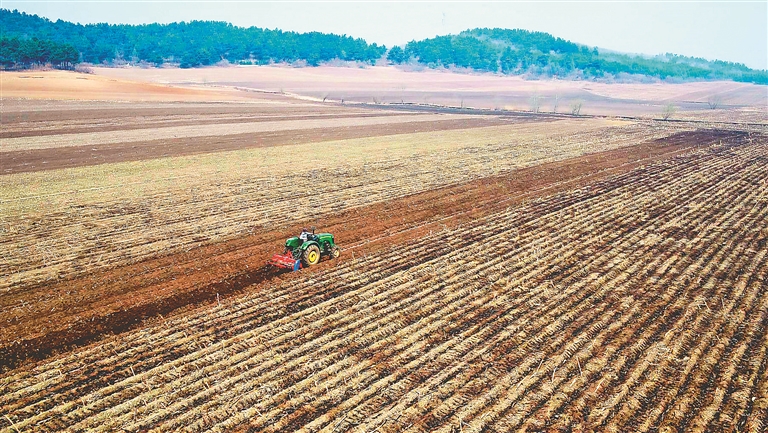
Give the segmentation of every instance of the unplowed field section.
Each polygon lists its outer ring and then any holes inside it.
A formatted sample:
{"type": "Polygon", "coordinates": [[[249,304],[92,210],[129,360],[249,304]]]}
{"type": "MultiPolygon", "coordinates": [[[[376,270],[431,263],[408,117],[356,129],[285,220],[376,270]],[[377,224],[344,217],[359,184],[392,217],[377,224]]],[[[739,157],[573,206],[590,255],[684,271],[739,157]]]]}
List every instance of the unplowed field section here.
{"type": "Polygon", "coordinates": [[[114,337],[47,362],[10,371],[0,379],[0,405],[8,429],[44,431],[174,430],[253,431],[500,431],[764,431],[768,423],[768,149],[764,140],[740,145],[711,146],[585,185],[578,189],[507,208],[378,252],[294,275],[248,295],[114,337]]]}
{"type": "MultiPolygon", "coordinates": [[[[120,132],[101,132],[105,135],[114,134],[118,142],[102,144],[77,145],[79,138],[66,135],[51,135],[52,142],[67,143],[59,147],[8,151],[0,153],[0,174],[21,173],[131,161],[139,161],[163,157],[201,154],[235,150],[309,143],[319,143],[338,140],[422,132],[450,130],[508,124],[505,120],[485,118],[453,119],[418,121],[395,121],[373,125],[350,125],[334,128],[330,127],[265,131],[255,134],[251,132],[245,133],[212,135],[215,131],[199,132],[206,135],[189,137],[181,135],[159,139],[153,138],[157,131],[137,129],[133,137],[134,141],[126,141],[120,138],[120,132]]],[[[347,122],[360,124],[365,117],[355,117],[347,122]]],[[[313,120],[330,123],[333,119],[320,117],[313,120]]],[[[376,120],[383,122],[394,116],[385,116],[376,120]]],[[[15,139],[19,142],[31,140],[25,137],[15,139]]],[[[253,121],[241,121],[246,125],[257,123],[253,121]]],[[[193,123],[199,130],[200,123],[193,123]]],[[[93,133],[81,134],[87,137],[93,133]]]]}

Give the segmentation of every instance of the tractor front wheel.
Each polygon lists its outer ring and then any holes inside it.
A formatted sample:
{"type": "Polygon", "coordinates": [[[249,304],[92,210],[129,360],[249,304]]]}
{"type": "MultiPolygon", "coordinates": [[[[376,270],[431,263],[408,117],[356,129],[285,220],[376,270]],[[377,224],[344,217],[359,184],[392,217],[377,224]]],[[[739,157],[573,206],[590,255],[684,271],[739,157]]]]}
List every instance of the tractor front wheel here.
{"type": "Polygon", "coordinates": [[[340,256],[340,249],[338,246],[334,246],[334,248],[333,246],[330,253],[331,257],[331,258],[336,259],[340,256]]]}
{"type": "Polygon", "coordinates": [[[310,245],[305,251],[303,256],[302,261],[305,266],[310,266],[319,263],[320,259],[320,252],[319,248],[315,245],[310,245]]]}

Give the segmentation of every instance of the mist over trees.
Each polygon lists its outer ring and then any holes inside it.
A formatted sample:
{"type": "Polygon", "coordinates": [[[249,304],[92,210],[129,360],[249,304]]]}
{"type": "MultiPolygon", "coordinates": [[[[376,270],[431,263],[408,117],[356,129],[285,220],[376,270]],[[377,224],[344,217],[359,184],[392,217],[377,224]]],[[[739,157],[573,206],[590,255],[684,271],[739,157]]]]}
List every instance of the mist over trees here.
{"type": "Polygon", "coordinates": [[[299,33],[253,27],[245,28],[218,21],[196,21],[165,24],[129,25],[93,24],[83,25],[60,20],[54,21],[21,12],[0,9],[0,20],[3,24],[0,63],[3,67],[27,67],[46,63],[59,67],[68,67],[77,62],[114,65],[129,63],[156,66],[168,64],[184,68],[211,65],[223,62],[244,64],[297,63],[313,66],[337,60],[372,64],[383,58],[393,64],[416,64],[432,68],[453,68],[530,77],[555,77],[567,79],[641,79],[649,77],[664,80],[729,80],[768,84],[768,71],[750,69],[743,64],[668,54],[649,57],[609,52],[577,44],[545,33],[514,29],[473,29],[457,34],[409,42],[404,48],[395,46],[389,50],[384,46],[368,43],[363,39],[317,32],[299,33]]]}
{"type": "Polygon", "coordinates": [[[666,79],[695,80],[732,80],[768,84],[768,73],[764,70],[753,70],[742,64],[722,61],[709,61],[704,59],[670,54],[648,57],[606,52],[573,43],[546,33],[494,28],[469,30],[456,35],[442,36],[408,43],[403,51],[402,61],[396,63],[414,62],[422,63],[430,67],[454,67],[506,74],[569,78],[602,78],[607,76],[636,75],[666,79]]]}

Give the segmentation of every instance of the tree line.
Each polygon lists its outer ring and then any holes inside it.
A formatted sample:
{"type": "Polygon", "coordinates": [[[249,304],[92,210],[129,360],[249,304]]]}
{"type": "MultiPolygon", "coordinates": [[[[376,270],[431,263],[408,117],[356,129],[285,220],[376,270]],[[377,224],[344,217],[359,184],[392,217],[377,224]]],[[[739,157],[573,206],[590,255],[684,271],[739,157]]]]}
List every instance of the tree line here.
{"type": "Polygon", "coordinates": [[[49,64],[56,68],[63,69],[73,69],[79,58],[79,52],[73,45],[65,43],[57,43],[49,40],[9,38],[0,38],[0,65],[7,69],[20,68],[26,69],[36,66],[48,65],[49,64]]]}
{"type": "Polygon", "coordinates": [[[165,24],[129,25],[92,24],[84,25],[58,20],[54,22],[47,19],[15,10],[0,9],[0,19],[3,23],[3,36],[24,39],[33,37],[58,43],[72,44],[79,52],[81,61],[96,64],[103,63],[142,62],[157,66],[168,63],[186,67],[211,65],[225,60],[232,63],[266,64],[276,62],[293,62],[302,61],[312,66],[335,59],[373,63],[386,53],[386,47],[375,44],[369,44],[361,38],[315,32],[301,33],[264,29],[256,27],[242,28],[225,22],[207,21],[196,21],[165,24]]]}
{"type": "Polygon", "coordinates": [[[753,70],[742,64],[669,54],[647,57],[608,52],[579,45],[545,33],[521,30],[495,29],[473,29],[454,35],[442,36],[408,43],[404,49],[395,46],[388,52],[387,59],[394,63],[416,62],[431,67],[455,67],[506,74],[571,78],[600,78],[608,76],[638,75],[663,79],[702,80],[732,80],[768,84],[768,73],[764,70],[753,70]]]}
{"type": "Polygon", "coordinates": [[[251,64],[289,63],[302,62],[310,67],[334,60],[374,63],[383,57],[393,64],[414,63],[429,67],[463,68],[502,74],[580,79],[633,76],[686,80],[730,80],[768,84],[768,71],[749,69],[743,64],[668,54],[651,57],[614,53],[581,45],[541,32],[534,32],[518,29],[472,29],[456,35],[441,36],[407,43],[404,48],[396,46],[388,50],[384,45],[370,44],[360,38],[315,32],[299,33],[253,27],[245,28],[218,21],[196,21],[165,24],[127,25],[93,24],[83,25],[60,20],[54,21],[14,10],[0,9],[3,37],[2,67],[28,66],[46,62],[63,67],[79,61],[95,64],[142,64],[158,66],[169,63],[184,68],[210,65],[225,61],[230,63],[251,64]]]}

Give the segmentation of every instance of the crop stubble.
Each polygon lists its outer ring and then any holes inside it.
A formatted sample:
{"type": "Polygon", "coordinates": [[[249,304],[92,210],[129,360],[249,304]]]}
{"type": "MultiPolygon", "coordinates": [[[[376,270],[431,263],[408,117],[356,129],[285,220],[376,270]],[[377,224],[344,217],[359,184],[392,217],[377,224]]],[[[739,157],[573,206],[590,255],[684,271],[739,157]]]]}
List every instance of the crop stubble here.
{"type": "Polygon", "coordinates": [[[0,380],[0,405],[19,429],[58,430],[159,429],[281,431],[510,431],[514,430],[689,431],[760,431],[767,426],[767,295],[768,146],[762,137],[749,144],[712,146],[585,185],[580,188],[495,212],[369,255],[328,265],[314,272],[291,275],[262,290],[112,338],[41,364],[11,371],[0,380]]]}
{"type": "Polygon", "coordinates": [[[255,149],[171,159],[163,159],[5,176],[0,192],[3,207],[0,216],[0,229],[5,235],[0,246],[4,261],[0,269],[0,289],[31,285],[58,278],[70,277],[183,249],[281,225],[281,221],[295,221],[509,171],[518,168],[629,145],[672,134],[675,130],[596,120],[561,122],[555,129],[539,124],[512,125],[337,141],[255,149]]]}
{"type": "MultiPolygon", "coordinates": [[[[49,353],[52,347],[60,347],[113,330],[125,329],[141,318],[165,312],[198,298],[246,284],[253,278],[243,276],[243,263],[258,266],[269,252],[255,244],[279,245],[287,224],[332,214],[469,180],[507,172],[512,168],[565,159],[574,155],[629,145],[673,133],[670,129],[600,121],[560,123],[558,131],[541,136],[542,125],[522,125],[334,142],[319,150],[311,144],[280,149],[245,150],[231,156],[214,155],[60,171],[32,173],[6,177],[7,199],[1,226],[8,235],[3,241],[3,310],[7,320],[2,331],[2,348],[8,364],[15,365],[18,356],[49,353]],[[187,260],[174,253],[251,233],[267,233],[271,236],[246,239],[255,245],[239,246],[238,258],[210,265],[215,271],[187,265],[192,261],[207,262],[206,258],[187,260]],[[263,177],[260,173],[275,173],[299,156],[307,157],[307,168],[281,176],[263,177]],[[108,268],[132,265],[122,273],[103,273],[108,268]],[[159,254],[170,255],[168,260],[141,263],[159,254]],[[197,274],[195,281],[180,277],[189,274],[197,274]],[[91,275],[95,278],[71,279],[91,275]],[[377,148],[375,156],[368,149],[377,148]]],[[[355,237],[344,239],[345,227],[337,227],[342,242],[355,242],[355,237]]],[[[392,214],[375,216],[377,221],[395,221],[392,214]]],[[[219,257],[226,247],[210,250],[219,257]]],[[[403,219],[402,224],[413,224],[413,219],[403,219]]],[[[534,173],[531,182],[542,176],[534,173]]]]}
{"type": "MultiPolygon", "coordinates": [[[[167,313],[179,307],[227,294],[270,277],[261,270],[262,263],[285,236],[285,230],[262,231],[240,238],[94,273],[78,278],[16,290],[2,298],[12,314],[4,329],[0,354],[11,367],[27,357],[38,358],[48,356],[54,349],[62,350],[73,343],[82,344],[106,332],[120,332],[135,326],[144,318],[167,313]]],[[[564,190],[659,159],[664,159],[692,148],[725,141],[735,142],[747,139],[747,134],[727,132],[700,131],[681,133],[644,144],[590,154],[577,158],[533,166],[502,175],[436,189],[397,199],[335,213],[300,225],[317,224],[334,233],[345,248],[356,245],[357,253],[374,253],[384,240],[371,242],[371,232],[386,234],[386,242],[398,242],[420,236],[435,228],[458,224],[529,198],[564,190]]]]}
{"type": "MultiPolygon", "coordinates": [[[[385,122],[374,126],[357,125],[340,128],[327,127],[306,129],[273,130],[257,134],[247,133],[228,133],[215,136],[177,137],[165,139],[157,139],[150,135],[145,135],[144,140],[137,142],[128,142],[122,141],[110,144],[66,146],[51,148],[10,151],[3,154],[4,159],[0,161],[0,173],[5,174],[29,172],[115,163],[127,161],[137,161],[174,156],[193,155],[244,149],[312,143],[320,146],[322,142],[389,135],[441,131],[506,124],[510,122],[492,118],[478,118],[466,119],[446,118],[439,120],[424,119],[416,121],[385,122]]],[[[293,125],[306,125],[298,122],[293,125]]]]}

